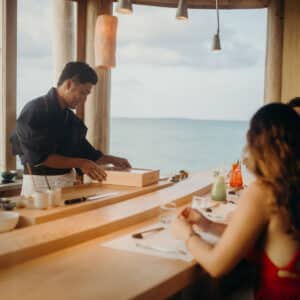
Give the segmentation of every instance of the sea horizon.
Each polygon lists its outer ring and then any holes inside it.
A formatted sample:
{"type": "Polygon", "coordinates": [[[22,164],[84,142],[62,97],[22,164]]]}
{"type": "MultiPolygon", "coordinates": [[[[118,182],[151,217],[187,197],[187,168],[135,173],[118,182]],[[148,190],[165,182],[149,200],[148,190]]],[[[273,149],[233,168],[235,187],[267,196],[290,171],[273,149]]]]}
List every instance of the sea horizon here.
{"type": "Polygon", "coordinates": [[[172,174],[184,169],[190,172],[221,168],[228,166],[234,161],[241,159],[242,155],[242,150],[246,141],[246,133],[249,121],[225,120],[204,120],[180,118],[133,118],[113,117],[111,120],[111,130],[110,153],[128,158],[131,163],[134,167],[154,169],[160,169],[162,174],[172,174]]]}

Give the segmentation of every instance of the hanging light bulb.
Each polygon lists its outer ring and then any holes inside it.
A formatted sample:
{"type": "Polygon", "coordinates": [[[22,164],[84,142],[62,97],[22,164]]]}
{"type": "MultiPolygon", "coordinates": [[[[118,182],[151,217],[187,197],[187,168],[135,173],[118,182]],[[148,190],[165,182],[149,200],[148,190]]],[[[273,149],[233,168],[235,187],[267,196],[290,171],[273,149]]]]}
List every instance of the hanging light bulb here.
{"type": "Polygon", "coordinates": [[[187,1],[185,0],[179,0],[176,14],[176,19],[181,20],[187,20],[188,18],[188,12],[187,1]]]}
{"type": "Polygon", "coordinates": [[[131,0],[118,0],[118,3],[116,8],[116,12],[124,14],[132,14],[133,10],[132,8],[132,4],[131,0]]]}
{"type": "Polygon", "coordinates": [[[214,35],[213,40],[212,49],[213,51],[217,51],[221,50],[220,33],[220,28],[219,15],[218,0],[216,0],[216,6],[217,22],[217,33],[214,35]]]}
{"type": "Polygon", "coordinates": [[[221,46],[219,33],[218,33],[214,35],[213,40],[212,50],[215,51],[221,50],[221,46]]]}

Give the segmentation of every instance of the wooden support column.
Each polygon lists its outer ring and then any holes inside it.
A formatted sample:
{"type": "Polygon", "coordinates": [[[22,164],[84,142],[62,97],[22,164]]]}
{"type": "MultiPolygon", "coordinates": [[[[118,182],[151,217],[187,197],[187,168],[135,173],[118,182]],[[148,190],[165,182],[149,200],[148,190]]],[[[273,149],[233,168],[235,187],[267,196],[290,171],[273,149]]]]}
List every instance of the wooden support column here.
{"type": "MultiPolygon", "coordinates": [[[[88,139],[95,148],[99,149],[105,153],[109,153],[110,117],[110,101],[111,79],[111,71],[104,68],[100,70],[97,70],[98,78],[98,83],[93,89],[91,94],[85,104],[85,111],[84,118],[86,125],[88,128],[88,139]]],[[[86,62],[90,65],[94,67],[95,63],[94,44],[94,35],[97,16],[101,14],[112,14],[112,0],[87,0],[87,9],[86,54],[86,62]]]]}
{"type": "Polygon", "coordinates": [[[265,84],[264,101],[265,103],[276,102],[281,102],[282,96],[281,94],[282,90],[282,68],[283,46],[283,0],[271,0],[268,8],[267,31],[266,63],[265,66],[265,84]]]}
{"type": "MultiPolygon", "coordinates": [[[[78,2],[77,11],[77,61],[85,62],[86,60],[86,36],[87,14],[87,0],[82,0],[78,2]]],[[[81,103],[76,109],[76,113],[78,117],[82,120],[84,120],[84,103],[81,103]]]]}
{"type": "Polygon", "coordinates": [[[12,154],[11,145],[9,141],[9,137],[16,124],[16,89],[17,63],[16,65],[17,57],[17,0],[1,0],[0,3],[0,123],[0,169],[5,170],[16,169],[16,159],[12,154]]]}
{"type": "Polygon", "coordinates": [[[284,103],[288,102],[291,98],[300,96],[300,20],[300,0],[285,0],[284,27],[284,33],[283,60],[283,73],[282,96],[282,100],[284,103]]]}
{"type": "Polygon", "coordinates": [[[54,48],[53,47],[54,57],[54,85],[56,86],[57,81],[60,74],[63,68],[67,62],[75,60],[75,28],[75,7],[76,3],[72,1],[58,0],[53,0],[53,7],[54,19],[53,26],[54,38],[53,42],[54,48]]]}

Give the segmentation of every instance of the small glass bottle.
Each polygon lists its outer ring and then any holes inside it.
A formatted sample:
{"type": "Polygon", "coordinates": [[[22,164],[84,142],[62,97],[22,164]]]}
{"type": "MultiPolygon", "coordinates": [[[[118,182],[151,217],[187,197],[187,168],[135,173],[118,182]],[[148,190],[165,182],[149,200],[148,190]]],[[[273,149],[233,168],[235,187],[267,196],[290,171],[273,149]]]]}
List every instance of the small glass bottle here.
{"type": "Polygon", "coordinates": [[[241,167],[240,161],[235,162],[237,163],[232,164],[232,168],[230,180],[230,187],[239,189],[243,187],[243,180],[242,176],[241,167]]]}
{"type": "Polygon", "coordinates": [[[220,173],[219,171],[215,171],[214,174],[214,182],[212,187],[211,196],[212,200],[219,201],[226,201],[226,185],[224,176],[220,175],[220,173]]]}

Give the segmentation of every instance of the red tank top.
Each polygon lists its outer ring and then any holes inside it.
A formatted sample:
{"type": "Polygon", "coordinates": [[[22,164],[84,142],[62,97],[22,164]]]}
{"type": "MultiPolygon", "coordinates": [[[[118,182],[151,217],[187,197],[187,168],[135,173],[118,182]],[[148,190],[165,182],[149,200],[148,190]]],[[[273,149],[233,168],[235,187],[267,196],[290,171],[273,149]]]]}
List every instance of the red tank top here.
{"type": "Polygon", "coordinates": [[[259,278],[258,287],[256,291],[255,298],[257,300],[300,300],[300,277],[296,278],[284,277],[278,277],[278,270],[287,271],[291,272],[300,276],[300,248],[287,266],[279,268],[273,264],[273,263],[269,258],[264,251],[257,251],[254,256],[252,252],[251,260],[254,260],[257,265],[258,263],[259,278]]]}

